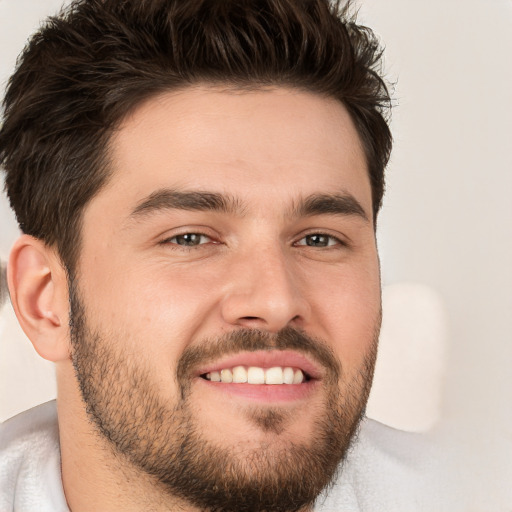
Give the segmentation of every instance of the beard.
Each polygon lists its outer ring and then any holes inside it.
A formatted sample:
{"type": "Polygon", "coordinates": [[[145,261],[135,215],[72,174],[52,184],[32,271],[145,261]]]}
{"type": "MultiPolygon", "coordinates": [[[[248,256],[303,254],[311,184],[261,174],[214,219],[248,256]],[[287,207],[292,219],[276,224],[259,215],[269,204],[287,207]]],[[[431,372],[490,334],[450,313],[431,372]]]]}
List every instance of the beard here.
{"type": "Polygon", "coordinates": [[[375,362],[380,316],[375,323],[373,340],[357,376],[348,382],[344,382],[342,365],[327,345],[298,330],[288,327],[276,334],[253,330],[237,330],[215,339],[206,339],[194,346],[185,349],[177,363],[175,377],[179,392],[174,404],[162,394],[149,366],[144,363],[142,358],[118,348],[120,336],[92,330],[88,324],[83,304],[72,279],[70,285],[70,322],[73,365],[88,417],[101,437],[107,440],[115,458],[121,457],[137,470],[150,478],[171,503],[176,497],[201,510],[211,512],[287,512],[305,510],[334,479],[355,435],[369,395],[375,362]],[[283,436],[290,413],[277,406],[251,407],[247,415],[250,422],[267,435],[257,448],[249,450],[241,446],[215,443],[206,437],[191,399],[193,379],[199,366],[218,357],[243,351],[292,349],[312,357],[324,367],[322,406],[308,412],[314,417],[311,439],[291,439],[283,436]]]}

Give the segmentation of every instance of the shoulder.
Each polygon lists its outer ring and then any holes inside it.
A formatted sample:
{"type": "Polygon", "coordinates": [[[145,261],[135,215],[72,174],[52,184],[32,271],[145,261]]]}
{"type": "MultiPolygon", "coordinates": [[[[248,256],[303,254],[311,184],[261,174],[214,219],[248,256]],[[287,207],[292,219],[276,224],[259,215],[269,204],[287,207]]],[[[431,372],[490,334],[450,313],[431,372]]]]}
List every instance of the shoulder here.
{"type": "Polygon", "coordinates": [[[0,449],[4,454],[13,451],[18,452],[18,448],[35,441],[38,445],[40,439],[56,441],[58,444],[58,431],[56,401],[50,401],[15,416],[0,424],[0,449]]]}
{"type": "Polygon", "coordinates": [[[409,512],[413,510],[417,512],[454,512],[458,510],[455,497],[450,495],[451,490],[447,488],[442,481],[439,452],[440,448],[425,435],[400,431],[369,419],[364,419],[347,456],[340,468],[338,477],[318,505],[318,512],[332,512],[342,510],[349,512],[409,512]]]}
{"type": "Polygon", "coordinates": [[[65,511],[67,508],[62,488],[60,469],[60,453],[56,403],[52,401],[29,410],[10,419],[0,425],[0,510],[18,510],[22,511],[39,510],[65,511]]]}

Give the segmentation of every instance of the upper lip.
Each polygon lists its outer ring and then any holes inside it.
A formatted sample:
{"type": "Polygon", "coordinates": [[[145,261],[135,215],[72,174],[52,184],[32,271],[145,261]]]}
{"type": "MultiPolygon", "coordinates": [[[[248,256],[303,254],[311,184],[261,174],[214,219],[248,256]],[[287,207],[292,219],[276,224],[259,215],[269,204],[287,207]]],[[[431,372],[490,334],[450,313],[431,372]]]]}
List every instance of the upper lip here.
{"type": "Polygon", "coordinates": [[[262,350],[251,352],[242,352],[233,354],[229,354],[222,358],[218,359],[199,368],[198,375],[203,375],[215,371],[231,368],[238,366],[270,368],[275,367],[291,367],[302,370],[309,377],[313,379],[320,379],[323,373],[319,364],[306,355],[296,351],[272,349],[273,350],[262,350]]]}

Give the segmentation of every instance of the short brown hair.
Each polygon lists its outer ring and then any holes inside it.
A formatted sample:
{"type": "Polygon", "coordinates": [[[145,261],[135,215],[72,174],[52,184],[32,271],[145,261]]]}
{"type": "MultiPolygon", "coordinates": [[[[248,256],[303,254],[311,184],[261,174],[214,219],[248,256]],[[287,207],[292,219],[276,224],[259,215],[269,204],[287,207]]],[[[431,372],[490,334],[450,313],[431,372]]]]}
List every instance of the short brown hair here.
{"type": "Polygon", "coordinates": [[[344,104],[352,117],[364,147],[372,189],[374,218],[380,208],[384,187],[384,171],[391,149],[391,136],[387,122],[390,97],[380,73],[381,50],[375,35],[368,29],[358,25],[349,13],[349,4],[324,0],[77,0],[55,17],[50,18],[31,39],[18,61],[17,69],[10,79],[4,101],[4,119],[0,134],[0,163],[6,170],[6,190],[22,231],[57,247],[63,261],[72,269],[76,261],[80,240],[80,223],[83,209],[110,176],[106,152],[110,135],[123,118],[140,102],[155,94],[201,82],[225,84],[240,87],[290,86],[336,98],[344,104]]]}

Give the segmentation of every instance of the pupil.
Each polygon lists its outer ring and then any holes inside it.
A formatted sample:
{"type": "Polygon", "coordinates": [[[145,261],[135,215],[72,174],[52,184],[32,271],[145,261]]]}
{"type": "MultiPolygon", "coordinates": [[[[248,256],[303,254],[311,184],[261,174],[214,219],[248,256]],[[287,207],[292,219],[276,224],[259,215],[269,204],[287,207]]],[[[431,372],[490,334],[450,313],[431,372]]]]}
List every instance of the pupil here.
{"type": "Polygon", "coordinates": [[[327,245],[328,241],[327,242],[327,237],[323,235],[311,235],[307,237],[307,243],[309,246],[324,247],[327,245]]]}
{"type": "Polygon", "coordinates": [[[200,241],[200,235],[190,233],[192,234],[185,234],[180,236],[177,240],[179,244],[184,245],[191,246],[198,245],[200,241]]]}

